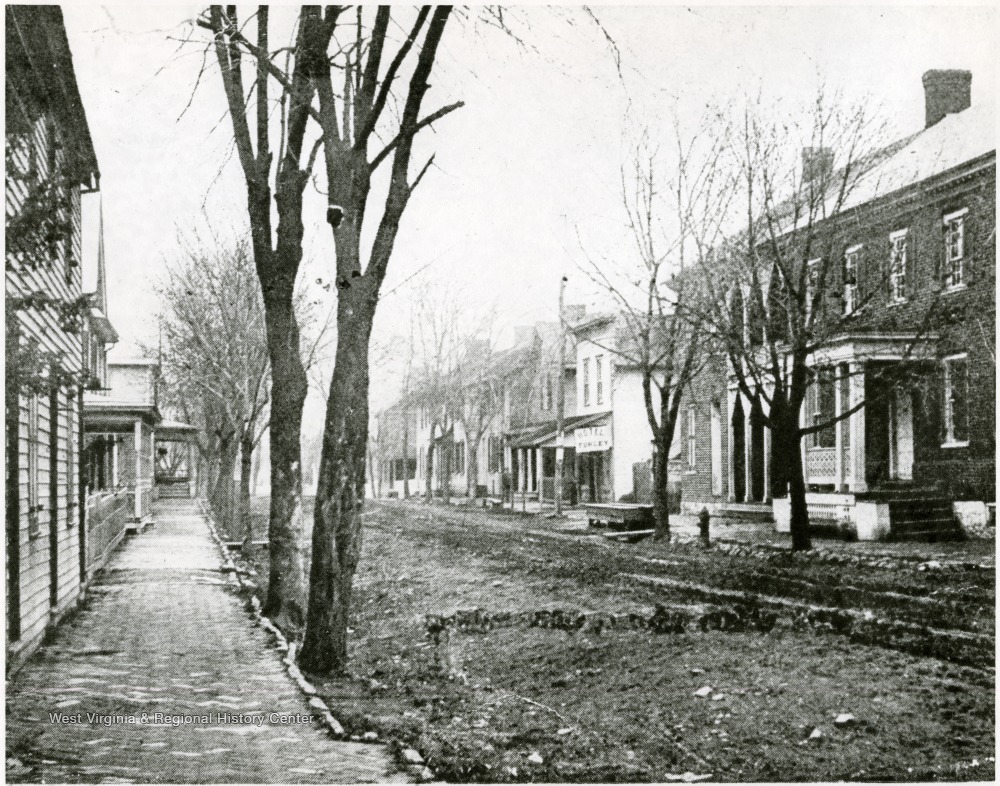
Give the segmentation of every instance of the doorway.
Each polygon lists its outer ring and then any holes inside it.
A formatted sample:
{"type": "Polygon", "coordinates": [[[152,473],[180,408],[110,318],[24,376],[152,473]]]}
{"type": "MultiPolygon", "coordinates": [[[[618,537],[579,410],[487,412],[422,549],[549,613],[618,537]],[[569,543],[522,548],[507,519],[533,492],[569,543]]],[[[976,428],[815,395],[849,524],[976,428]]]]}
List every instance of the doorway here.
{"type": "Polygon", "coordinates": [[[745,417],[741,396],[736,396],[731,423],[733,439],[732,440],[733,486],[733,497],[735,501],[741,502],[745,500],[746,494],[746,466],[745,443],[745,417]]]}
{"type": "Polygon", "coordinates": [[[913,476],[914,449],[913,442],[913,399],[911,390],[897,389],[890,398],[889,415],[890,477],[894,480],[912,480],[913,476]]]}

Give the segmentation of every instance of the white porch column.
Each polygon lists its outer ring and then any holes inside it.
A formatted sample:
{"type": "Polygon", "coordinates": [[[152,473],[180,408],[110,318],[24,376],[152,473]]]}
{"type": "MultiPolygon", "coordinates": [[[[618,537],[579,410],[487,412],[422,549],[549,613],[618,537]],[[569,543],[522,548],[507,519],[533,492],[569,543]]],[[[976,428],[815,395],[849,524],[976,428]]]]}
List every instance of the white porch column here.
{"type": "MultiPolygon", "coordinates": [[[[803,476],[807,491],[809,486],[810,480],[808,457],[808,446],[811,438],[811,434],[803,440],[800,436],[798,445],[801,458],[803,476]]],[[[804,401],[799,412],[799,422],[800,428],[804,428],[808,425],[811,425],[806,410],[806,404],[804,401]]],[[[806,401],[809,400],[807,395],[806,401]]]]}
{"type": "MultiPolygon", "coordinates": [[[[843,456],[843,421],[838,419],[835,424],[835,491],[842,492],[844,487],[843,456]]],[[[834,368],[833,382],[834,386],[834,408],[835,416],[839,417],[843,410],[843,405],[841,392],[842,366],[838,364],[834,368]]]]}
{"type": "Polygon", "coordinates": [[[111,476],[110,480],[112,489],[117,489],[119,481],[118,454],[118,435],[112,433],[111,438],[111,476]]]}
{"type": "Polygon", "coordinates": [[[749,401],[745,401],[744,406],[744,423],[745,481],[745,496],[744,501],[749,502],[753,502],[752,475],[752,453],[753,434],[751,417],[752,411],[752,407],[749,401]]]}
{"type": "MultiPolygon", "coordinates": [[[[850,469],[851,489],[854,493],[868,491],[865,479],[865,408],[863,407],[849,417],[851,433],[851,465],[850,469]]],[[[865,396],[864,385],[865,376],[862,364],[854,362],[849,364],[849,403],[851,408],[862,402],[865,396]]]]}
{"type": "Polygon", "coordinates": [[[763,466],[764,470],[763,475],[764,483],[763,498],[766,503],[771,500],[771,472],[770,468],[771,448],[771,442],[770,429],[765,425],[762,431],[763,437],[763,466]]]}
{"type": "Polygon", "coordinates": [[[193,442],[189,439],[187,443],[188,461],[189,491],[190,498],[196,498],[197,494],[197,472],[195,448],[193,442]]]}
{"type": "Polygon", "coordinates": [[[543,491],[543,471],[542,448],[538,447],[535,451],[536,467],[535,480],[536,478],[536,489],[539,495],[539,501],[541,502],[543,491]]]}
{"type": "Polygon", "coordinates": [[[737,501],[735,495],[735,469],[734,436],[732,424],[735,407],[735,395],[733,391],[727,391],[727,404],[725,428],[728,436],[727,441],[728,448],[727,453],[727,469],[728,483],[727,498],[731,501],[737,501]]]}
{"type": "Polygon", "coordinates": [[[518,448],[518,455],[519,459],[518,464],[518,471],[517,488],[523,495],[526,491],[526,469],[525,464],[526,452],[524,448],[518,448]]]}
{"type": "Polygon", "coordinates": [[[142,451],[142,424],[140,419],[135,421],[134,428],[135,464],[134,489],[134,515],[137,520],[141,519],[142,514],[141,491],[141,473],[142,451]]]}

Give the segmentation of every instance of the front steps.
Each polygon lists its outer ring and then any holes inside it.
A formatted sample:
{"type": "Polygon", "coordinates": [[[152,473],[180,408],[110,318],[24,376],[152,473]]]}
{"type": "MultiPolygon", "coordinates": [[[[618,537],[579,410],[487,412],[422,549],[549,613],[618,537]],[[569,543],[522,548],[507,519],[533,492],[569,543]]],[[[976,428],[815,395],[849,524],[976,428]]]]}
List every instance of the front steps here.
{"type": "Polygon", "coordinates": [[[888,499],[890,524],[889,541],[924,541],[933,542],[965,539],[965,534],[955,517],[951,500],[944,497],[916,497],[888,499]]]}

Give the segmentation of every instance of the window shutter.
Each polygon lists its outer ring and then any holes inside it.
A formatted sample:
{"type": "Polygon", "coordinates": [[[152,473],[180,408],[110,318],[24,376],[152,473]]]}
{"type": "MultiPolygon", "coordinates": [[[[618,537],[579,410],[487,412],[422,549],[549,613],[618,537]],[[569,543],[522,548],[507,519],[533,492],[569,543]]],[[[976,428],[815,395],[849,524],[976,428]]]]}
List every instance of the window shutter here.
{"type": "Polygon", "coordinates": [[[917,245],[916,240],[917,230],[917,226],[911,226],[906,237],[907,258],[906,263],[906,275],[905,296],[907,300],[911,300],[916,296],[919,291],[916,277],[917,267],[916,263],[917,259],[917,245]]]}
{"type": "Polygon", "coordinates": [[[948,224],[941,220],[941,224],[940,241],[937,245],[934,255],[934,259],[933,270],[935,282],[935,289],[945,286],[948,267],[948,245],[949,229],[948,224]]]}
{"type": "Polygon", "coordinates": [[[880,256],[878,268],[880,277],[879,288],[889,302],[891,300],[891,282],[890,278],[892,257],[893,253],[893,242],[890,236],[884,252],[880,256]]]}
{"type": "Polygon", "coordinates": [[[978,272],[977,267],[974,261],[974,254],[978,249],[975,242],[975,218],[971,207],[964,217],[963,256],[963,269],[962,274],[963,282],[969,284],[973,283],[975,274],[978,272]]]}
{"type": "Polygon", "coordinates": [[[945,400],[945,373],[943,364],[941,364],[930,377],[927,389],[928,394],[927,421],[930,427],[928,431],[936,441],[935,446],[939,446],[946,439],[944,414],[945,400]]]}

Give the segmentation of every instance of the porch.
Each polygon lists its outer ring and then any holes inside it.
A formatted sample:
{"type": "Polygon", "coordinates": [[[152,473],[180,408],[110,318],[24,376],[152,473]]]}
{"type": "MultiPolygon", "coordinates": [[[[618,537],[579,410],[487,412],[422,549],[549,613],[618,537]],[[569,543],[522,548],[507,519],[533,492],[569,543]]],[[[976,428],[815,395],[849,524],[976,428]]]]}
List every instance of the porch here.
{"type": "MultiPolygon", "coordinates": [[[[862,540],[948,540],[962,537],[962,530],[956,518],[953,503],[923,459],[938,449],[941,442],[939,367],[931,358],[932,339],[902,336],[845,339],[812,359],[817,373],[801,410],[802,427],[836,421],[829,426],[804,437],[803,464],[810,520],[815,527],[862,540]]],[[[787,498],[776,498],[773,505],[777,530],[787,531],[790,515],[787,498]]]]}

